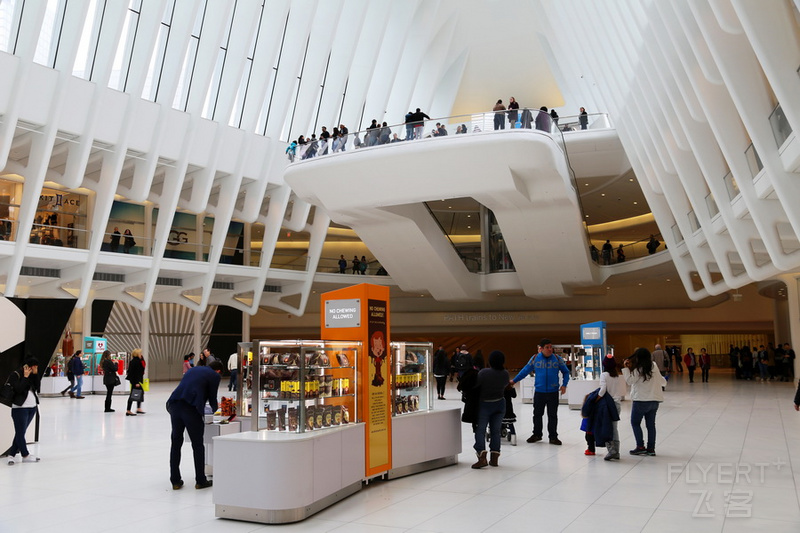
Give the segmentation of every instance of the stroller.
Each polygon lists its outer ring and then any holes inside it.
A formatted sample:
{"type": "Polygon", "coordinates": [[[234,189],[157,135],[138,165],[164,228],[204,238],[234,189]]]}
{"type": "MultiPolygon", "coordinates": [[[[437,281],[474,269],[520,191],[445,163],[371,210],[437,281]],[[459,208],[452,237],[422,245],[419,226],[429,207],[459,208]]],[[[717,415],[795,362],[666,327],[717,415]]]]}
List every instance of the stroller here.
{"type": "MultiPolygon", "coordinates": [[[[505,414],[501,423],[501,439],[507,439],[513,447],[517,445],[517,437],[514,424],[516,421],[516,417],[513,408],[512,399],[517,396],[516,390],[512,385],[506,388],[504,393],[506,405],[505,414]]],[[[488,443],[490,440],[490,432],[487,426],[486,439],[488,443]]]]}

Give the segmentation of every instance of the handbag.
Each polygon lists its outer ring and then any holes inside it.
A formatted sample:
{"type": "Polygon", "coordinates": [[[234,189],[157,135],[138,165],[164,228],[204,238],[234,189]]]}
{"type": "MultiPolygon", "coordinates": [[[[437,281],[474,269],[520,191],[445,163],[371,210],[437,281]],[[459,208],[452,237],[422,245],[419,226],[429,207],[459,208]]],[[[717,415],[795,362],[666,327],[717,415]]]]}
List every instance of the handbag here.
{"type": "Polygon", "coordinates": [[[121,385],[121,381],[119,375],[115,373],[114,376],[115,380],[114,385],[115,387],[121,385]]]}
{"type": "Polygon", "coordinates": [[[131,389],[130,395],[130,399],[133,401],[139,402],[143,401],[144,393],[143,389],[135,387],[131,389]]]}
{"type": "Polygon", "coordinates": [[[142,390],[145,391],[149,391],[149,378],[144,378],[142,383],[141,386],[142,390]]]}
{"type": "MultiPolygon", "coordinates": [[[[10,375],[0,389],[0,403],[9,407],[12,407],[13,404],[14,390],[10,382],[10,375]]],[[[14,372],[19,376],[18,372],[14,372]]]]}

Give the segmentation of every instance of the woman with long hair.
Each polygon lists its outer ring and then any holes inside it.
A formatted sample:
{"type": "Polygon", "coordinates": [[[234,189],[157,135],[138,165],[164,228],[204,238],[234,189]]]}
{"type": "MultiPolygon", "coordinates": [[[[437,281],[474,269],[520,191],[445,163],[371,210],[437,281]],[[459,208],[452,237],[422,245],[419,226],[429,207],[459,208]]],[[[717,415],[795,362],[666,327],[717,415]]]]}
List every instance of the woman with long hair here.
{"type": "Polygon", "coordinates": [[[40,461],[38,457],[29,453],[26,442],[26,432],[37,411],[39,401],[37,393],[39,389],[38,360],[29,354],[25,359],[23,366],[10,374],[7,381],[10,385],[13,391],[11,410],[11,416],[14,427],[14,436],[11,447],[6,451],[9,465],[14,465],[17,460],[15,455],[20,454],[24,463],[40,461]]]}
{"type": "Polygon", "coordinates": [[[646,348],[638,348],[633,355],[624,361],[623,375],[627,384],[631,387],[630,395],[632,402],[631,423],[636,443],[635,449],[629,451],[631,455],[640,455],[655,456],[656,427],[655,423],[656,415],[660,402],[664,401],[663,389],[666,385],[666,381],[659,371],[652,359],[651,353],[646,348]],[[643,417],[647,431],[647,444],[645,448],[641,424],[643,417]]]}
{"type": "Polygon", "coordinates": [[[131,411],[133,400],[132,396],[128,396],[126,416],[136,416],[136,414],[146,414],[141,408],[144,396],[144,392],[142,388],[142,384],[144,380],[144,376],[145,364],[142,355],[142,350],[137,348],[133,350],[127,373],[126,378],[130,383],[132,395],[135,388],[141,390],[141,400],[137,400],[137,410],[135,414],[131,411]]]}
{"type": "Polygon", "coordinates": [[[105,406],[104,413],[115,412],[115,410],[111,408],[113,390],[117,383],[116,376],[117,366],[110,357],[112,353],[108,350],[105,350],[101,357],[100,364],[103,374],[103,383],[106,388],[107,392],[105,400],[105,406]]]}
{"type": "Polygon", "coordinates": [[[478,392],[479,404],[477,426],[475,432],[475,441],[474,448],[479,460],[471,467],[475,469],[483,468],[488,465],[497,466],[500,453],[501,439],[501,426],[506,407],[504,392],[509,385],[510,375],[504,367],[505,357],[502,352],[496,350],[489,353],[489,368],[481,369],[478,373],[476,383],[474,387],[478,392]],[[489,426],[491,455],[488,463],[486,456],[486,431],[489,426]]]}

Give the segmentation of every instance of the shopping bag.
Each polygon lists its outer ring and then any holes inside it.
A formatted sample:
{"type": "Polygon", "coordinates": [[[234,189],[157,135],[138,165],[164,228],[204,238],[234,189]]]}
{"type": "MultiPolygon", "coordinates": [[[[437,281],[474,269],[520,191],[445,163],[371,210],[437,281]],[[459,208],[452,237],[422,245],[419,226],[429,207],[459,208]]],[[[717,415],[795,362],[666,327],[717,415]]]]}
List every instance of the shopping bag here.
{"type": "Polygon", "coordinates": [[[141,386],[142,389],[149,392],[149,378],[145,378],[142,383],[141,386]]]}
{"type": "Polygon", "coordinates": [[[130,393],[130,397],[131,401],[134,401],[139,402],[143,401],[144,391],[140,388],[132,388],[130,393]]]}

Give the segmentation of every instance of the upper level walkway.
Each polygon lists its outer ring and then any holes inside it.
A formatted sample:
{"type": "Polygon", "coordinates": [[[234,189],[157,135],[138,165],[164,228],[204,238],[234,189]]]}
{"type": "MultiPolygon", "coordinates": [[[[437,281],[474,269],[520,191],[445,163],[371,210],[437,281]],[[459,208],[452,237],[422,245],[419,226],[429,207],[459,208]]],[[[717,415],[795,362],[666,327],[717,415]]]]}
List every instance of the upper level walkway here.
{"type": "MultiPolygon", "coordinates": [[[[637,262],[601,268],[591,260],[586,229],[561,136],[534,129],[518,128],[498,131],[482,131],[464,135],[433,136],[416,140],[363,147],[353,153],[342,153],[310,159],[289,166],[285,174],[286,181],[301,199],[323,208],[333,221],[353,228],[403,291],[428,291],[435,299],[450,300],[480,299],[489,292],[522,290],[525,295],[537,298],[567,297],[573,288],[598,285],[615,272],[669,261],[668,254],[658,254],[637,262]],[[423,202],[462,197],[471,197],[494,212],[516,271],[482,275],[469,271],[423,202]]],[[[583,175],[607,175],[627,163],[622,152],[613,157],[614,129],[575,133],[576,164],[583,175]],[[591,157],[598,165],[588,164],[591,145],[606,157],[591,157]]]]}

